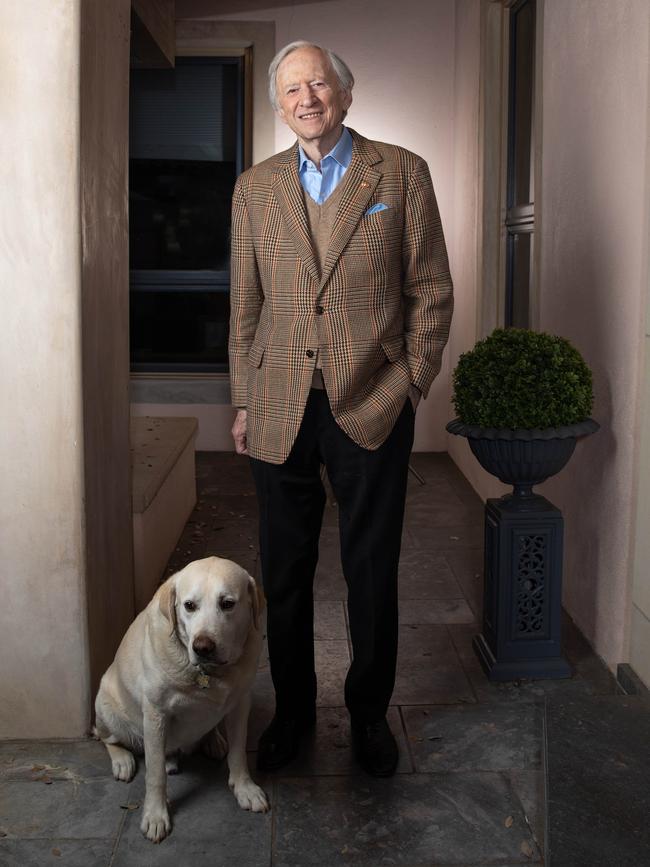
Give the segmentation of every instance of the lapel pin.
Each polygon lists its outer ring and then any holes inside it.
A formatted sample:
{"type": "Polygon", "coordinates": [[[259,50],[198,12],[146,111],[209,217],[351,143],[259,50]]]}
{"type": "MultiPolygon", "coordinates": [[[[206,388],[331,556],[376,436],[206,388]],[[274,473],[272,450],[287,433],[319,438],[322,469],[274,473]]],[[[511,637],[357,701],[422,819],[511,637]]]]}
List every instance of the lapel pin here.
{"type": "Polygon", "coordinates": [[[367,188],[369,185],[369,183],[365,181],[362,181],[360,185],[362,189],[363,188],[367,188]]]}

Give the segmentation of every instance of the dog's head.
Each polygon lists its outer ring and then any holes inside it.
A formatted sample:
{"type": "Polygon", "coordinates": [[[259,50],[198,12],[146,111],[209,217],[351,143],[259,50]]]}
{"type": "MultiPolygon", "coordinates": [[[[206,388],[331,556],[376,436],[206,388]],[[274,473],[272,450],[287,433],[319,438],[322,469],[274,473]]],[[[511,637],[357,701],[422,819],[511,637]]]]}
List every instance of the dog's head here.
{"type": "Polygon", "coordinates": [[[210,556],[191,563],[173,576],[160,588],[158,600],[159,609],[170,624],[170,631],[175,633],[186,649],[191,663],[208,669],[234,664],[241,656],[251,629],[259,630],[259,619],[263,603],[263,595],[251,575],[233,561],[210,556]]]}

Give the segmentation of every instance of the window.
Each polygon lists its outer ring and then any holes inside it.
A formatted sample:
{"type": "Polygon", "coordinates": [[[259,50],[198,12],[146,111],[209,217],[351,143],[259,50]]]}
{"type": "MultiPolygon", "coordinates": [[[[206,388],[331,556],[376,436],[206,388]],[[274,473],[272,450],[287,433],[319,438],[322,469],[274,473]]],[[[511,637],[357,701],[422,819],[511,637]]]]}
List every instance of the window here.
{"type": "Polygon", "coordinates": [[[129,181],[131,306],[131,369],[137,372],[226,372],[229,308],[229,251],[231,199],[235,180],[244,167],[244,57],[178,57],[175,69],[132,69],[130,92],[130,177],[129,181]]]}
{"type": "Polygon", "coordinates": [[[479,198],[478,248],[480,252],[477,333],[484,336],[497,327],[512,326],[536,328],[539,322],[539,301],[536,283],[538,236],[535,231],[535,216],[540,214],[539,194],[541,102],[536,96],[541,84],[541,57],[537,46],[544,9],[544,0],[482,0],[481,11],[479,198]]]}
{"type": "Polygon", "coordinates": [[[531,290],[533,271],[535,213],[534,209],[535,137],[535,32],[536,0],[519,0],[510,10],[507,178],[506,243],[506,283],[504,321],[505,325],[525,328],[530,327],[531,290]]]}

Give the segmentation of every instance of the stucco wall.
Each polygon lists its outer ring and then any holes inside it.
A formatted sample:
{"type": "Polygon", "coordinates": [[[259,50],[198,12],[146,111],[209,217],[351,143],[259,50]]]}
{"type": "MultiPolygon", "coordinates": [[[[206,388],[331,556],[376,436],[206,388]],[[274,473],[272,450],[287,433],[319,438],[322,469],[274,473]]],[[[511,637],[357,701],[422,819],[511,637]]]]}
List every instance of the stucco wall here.
{"type": "Polygon", "coordinates": [[[566,529],[564,598],[567,609],[610,666],[627,660],[639,413],[639,380],[641,371],[645,294],[644,264],[647,248],[645,160],[647,135],[649,4],[644,0],[611,3],[607,0],[545,0],[543,79],[542,189],[540,323],[542,329],[570,337],[593,369],[596,398],[594,413],[603,430],[580,445],[567,470],[544,486],[546,494],[564,510],[566,529]]]}
{"type": "Polygon", "coordinates": [[[0,108],[3,124],[0,158],[4,169],[0,269],[3,309],[0,449],[3,477],[0,492],[0,545],[2,564],[0,737],[75,737],[88,732],[94,690],[133,614],[132,554],[128,422],[128,292],[127,175],[129,0],[105,4],[97,0],[29,0],[0,6],[0,26],[4,48],[0,108]]]}
{"type": "Polygon", "coordinates": [[[86,581],[90,644],[91,689],[94,696],[99,682],[134,614],[129,425],[129,301],[128,248],[128,124],[130,13],[130,0],[89,0],[82,4],[80,49],[81,55],[80,96],[82,276],[82,324],[86,534],[86,581]]]}
{"type": "MultiPolygon", "coordinates": [[[[298,38],[317,41],[332,48],[346,60],[355,75],[354,101],[347,120],[348,124],[368,137],[400,144],[420,154],[429,164],[437,195],[447,241],[450,246],[453,203],[453,153],[454,3],[449,0],[375,0],[337,0],[279,5],[244,2],[218,4],[225,14],[216,15],[213,10],[217,4],[203,0],[177,0],[177,19],[272,20],[276,28],[276,49],[298,38]]],[[[418,411],[415,450],[443,450],[447,447],[444,428],[448,415],[448,367],[445,354],[443,368],[429,395],[418,411]]],[[[289,147],[295,137],[285,125],[276,120],[274,140],[269,142],[268,154],[289,147]]],[[[229,408],[223,407],[223,412],[231,415],[229,408]]]]}
{"type": "Polygon", "coordinates": [[[3,467],[0,491],[0,542],[2,583],[0,677],[0,737],[74,736],[83,734],[88,721],[89,691],[84,582],[83,448],[81,384],[79,165],[79,0],[26,0],[0,4],[0,30],[3,39],[0,102],[3,134],[0,138],[0,162],[3,166],[0,273],[3,336],[0,342],[0,459],[3,467]]]}

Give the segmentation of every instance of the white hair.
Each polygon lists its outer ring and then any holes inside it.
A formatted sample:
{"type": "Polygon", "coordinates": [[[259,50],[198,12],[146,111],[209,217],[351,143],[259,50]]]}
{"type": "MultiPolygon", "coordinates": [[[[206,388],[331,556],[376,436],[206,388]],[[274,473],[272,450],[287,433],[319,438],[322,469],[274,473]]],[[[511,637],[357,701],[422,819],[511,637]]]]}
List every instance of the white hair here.
{"type": "Polygon", "coordinates": [[[329,49],[315,43],[303,40],[299,40],[291,43],[282,48],[274,57],[269,67],[268,76],[269,97],[273,108],[277,111],[279,107],[276,82],[278,68],[282,61],[291,53],[302,48],[314,48],[320,50],[329,61],[337,77],[342,90],[346,92],[351,92],[354,85],[354,76],[345,62],[337,55],[329,49]]]}

